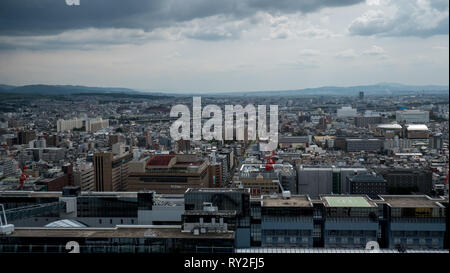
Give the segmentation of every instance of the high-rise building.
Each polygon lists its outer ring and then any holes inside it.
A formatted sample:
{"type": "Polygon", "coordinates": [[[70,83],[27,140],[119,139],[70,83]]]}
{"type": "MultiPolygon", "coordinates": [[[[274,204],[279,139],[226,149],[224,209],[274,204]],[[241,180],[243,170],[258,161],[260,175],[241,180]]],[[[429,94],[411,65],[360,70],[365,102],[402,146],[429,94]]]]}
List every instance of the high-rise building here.
{"type": "Polygon", "coordinates": [[[209,174],[209,187],[212,188],[223,187],[222,182],[222,167],[220,163],[214,163],[216,164],[211,164],[208,166],[209,170],[208,172],[209,174]]]}
{"type": "Polygon", "coordinates": [[[84,163],[86,164],[82,164],[75,166],[74,171],[74,183],[76,186],[80,186],[82,191],[95,191],[95,179],[94,181],[95,174],[94,167],[92,163],[84,163]]]}

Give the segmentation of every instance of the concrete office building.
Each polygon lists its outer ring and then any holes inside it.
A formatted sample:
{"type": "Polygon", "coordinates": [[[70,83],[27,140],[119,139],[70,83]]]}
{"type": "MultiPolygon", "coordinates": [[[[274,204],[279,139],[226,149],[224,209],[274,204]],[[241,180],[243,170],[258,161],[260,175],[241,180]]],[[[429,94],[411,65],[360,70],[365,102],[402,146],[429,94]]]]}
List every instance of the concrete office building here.
{"type": "Polygon", "coordinates": [[[323,246],[326,248],[364,248],[369,241],[378,241],[379,232],[379,223],[378,221],[379,209],[377,204],[371,200],[363,196],[321,196],[321,201],[322,213],[317,216],[323,218],[323,236],[322,234],[323,246]]]}
{"type": "Polygon", "coordinates": [[[20,172],[18,173],[17,163],[12,159],[7,158],[0,161],[0,173],[5,177],[16,176],[21,173],[20,172]]]}
{"type": "Polygon", "coordinates": [[[79,129],[83,127],[83,119],[73,118],[75,119],[71,119],[67,120],[61,119],[57,120],[57,131],[60,132],[71,131],[74,129],[79,129]]]}
{"type": "Polygon", "coordinates": [[[209,162],[200,158],[196,155],[155,155],[144,162],[142,159],[129,174],[127,181],[127,191],[153,190],[158,193],[171,194],[182,194],[189,188],[200,188],[207,187],[209,183],[208,168],[209,162]]]}
{"type": "Polygon", "coordinates": [[[238,176],[239,182],[241,182],[244,188],[250,188],[252,195],[256,195],[278,193],[282,190],[289,191],[294,194],[297,193],[297,172],[291,164],[286,163],[284,164],[272,164],[273,169],[266,170],[266,164],[242,164],[238,176]]]}
{"type": "Polygon", "coordinates": [[[393,170],[389,169],[380,169],[376,172],[383,177],[387,182],[387,194],[411,194],[416,193],[429,194],[433,187],[432,176],[432,172],[427,170],[413,169],[404,169],[398,168],[393,170]]]}
{"type": "Polygon", "coordinates": [[[211,163],[208,167],[209,168],[208,172],[209,176],[209,187],[214,187],[218,188],[219,187],[223,187],[222,176],[222,165],[219,163],[214,163],[216,164],[211,163]]]}
{"type": "Polygon", "coordinates": [[[349,194],[366,195],[375,200],[378,196],[386,193],[386,189],[387,183],[385,179],[381,177],[372,174],[364,173],[360,173],[352,176],[346,176],[347,189],[349,194]]]}
{"type": "Polygon", "coordinates": [[[305,247],[303,248],[313,247],[313,233],[314,229],[313,214],[313,206],[308,196],[293,196],[287,199],[271,196],[263,196],[261,203],[261,223],[260,227],[261,239],[261,247],[305,247]]]}
{"type": "Polygon", "coordinates": [[[84,164],[80,164],[75,166],[74,169],[74,185],[79,186],[80,186],[81,190],[84,191],[95,191],[95,172],[94,167],[92,163],[86,163],[84,164]]]}
{"type": "Polygon", "coordinates": [[[440,150],[443,149],[443,142],[444,142],[442,134],[435,134],[429,137],[429,147],[432,149],[440,150]]]}
{"type": "Polygon", "coordinates": [[[359,117],[355,117],[354,122],[355,126],[358,127],[368,127],[369,125],[373,125],[382,123],[383,122],[383,118],[380,116],[357,116],[359,117]]]}
{"type": "Polygon", "coordinates": [[[124,191],[127,187],[126,182],[127,182],[129,162],[133,159],[133,155],[131,152],[121,155],[115,155],[111,152],[100,152],[94,153],[95,189],[97,191],[124,191]]]}
{"type": "Polygon", "coordinates": [[[350,106],[345,106],[337,110],[337,117],[340,118],[345,118],[356,117],[357,115],[357,109],[355,109],[350,106]]]}
{"type": "Polygon", "coordinates": [[[107,128],[109,125],[109,120],[104,120],[100,117],[98,117],[94,119],[80,119],[76,118],[67,120],[61,119],[57,120],[57,131],[59,132],[72,131],[75,129],[80,129],[84,127],[87,132],[95,132],[103,128],[107,128]]]}
{"type": "Polygon", "coordinates": [[[445,233],[448,237],[448,228],[446,224],[448,201],[440,198],[433,199],[427,196],[397,196],[381,195],[380,197],[387,203],[383,204],[385,213],[384,217],[387,223],[384,227],[387,231],[386,239],[383,246],[389,248],[420,249],[440,249],[444,248],[444,243],[445,233]]]}
{"type": "Polygon", "coordinates": [[[406,125],[406,132],[407,138],[412,139],[428,139],[429,137],[429,130],[427,126],[422,124],[416,124],[412,125],[406,125]]]}
{"type": "Polygon", "coordinates": [[[87,133],[88,132],[95,132],[101,129],[109,127],[109,121],[108,119],[104,120],[100,117],[99,117],[95,119],[89,119],[85,121],[85,125],[87,133]]]}
{"type": "Polygon", "coordinates": [[[390,139],[395,137],[396,136],[402,136],[403,134],[403,128],[401,125],[397,124],[381,124],[376,127],[376,131],[375,132],[376,136],[381,137],[389,138],[390,139]]]}
{"type": "Polygon", "coordinates": [[[370,151],[379,152],[382,150],[383,146],[383,139],[371,138],[348,138],[344,141],[346,141],[346,151],[349,152],[360,152],[364,151],[368,152],[370,151]]]}
{"type": "Polygon", "coordinates": [[[363,168],[309,168],[302,165],[299,166],[297,171],[298,175],[298,194],[307,194],[313,198],[317,198],[321,195],[334,193],[337,194],[349,192],[345,177],[357,174],[367,173],[367,169],[363,168]]]}
{"type": "Polygon", "coordinates": [[[236,247],[250,247],[251,243],[250,234],[250,194],[248,189],[230,189],[226,188],[216,189],[191,189],[187,190],[184,196],[185,198],[185,211],[199,211],[204,209],[205,203],[210,203],[212,206],[217,207],[217,211],[234,211],[236,215],[236,223],[234,224],[235,242],[236,247]]]}
{"type": "Polygon", "coordinates": [[[429,121],[429,113],[428,111],[414,110],[404,110],[402,111],[397,111],[396,114],[396,121],[399,122],[403,122],[408,124],[413,123],[421,123],[419,124],[428,123],[429,121]]]}

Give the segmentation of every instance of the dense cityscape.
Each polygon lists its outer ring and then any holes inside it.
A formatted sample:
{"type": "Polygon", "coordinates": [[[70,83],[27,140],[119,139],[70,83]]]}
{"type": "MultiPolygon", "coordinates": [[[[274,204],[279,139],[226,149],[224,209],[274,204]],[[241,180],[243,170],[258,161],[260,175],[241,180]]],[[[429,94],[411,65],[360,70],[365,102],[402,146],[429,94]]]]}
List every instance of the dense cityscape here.
{"type": "Polygon", "coordinates": [[[279,105],[278,148],[271,152],[260,151],[261,139],[249,140],[247,136],[249,120],[245,123],[245,139],[240,141],[172,139],[168,130],[176,118],[169,116],[171,106],[178,104],[192,105],[192,96],[116,93],[99,93],[59,95],[2,94],[0,120],[0,202],[4,207],[0,252],[67,252],[66,243],[76,241],[82,253],[158,253],[162,252],[213,253],[322,252],[331,249],[365,252],[368,242],[376,242],[383,252],[431,251],[448,251],[448,121],[449,109],[448,92],[410,92],[403,95],[368,95],[362,90],[351,95],[283,96],[202,96],[202,104],[233,105],[279,105]]]}
{"type": "Polygon", "coordinates": [[[408,272],[422,266],[435,271],[445,266],[449,253],[449,0],[22,0],[0,0],[0,272],[45,270],[85,272],[145,271],[180,272],[279,272],[312,270],[343,272],[368,270],[408,272]]]}

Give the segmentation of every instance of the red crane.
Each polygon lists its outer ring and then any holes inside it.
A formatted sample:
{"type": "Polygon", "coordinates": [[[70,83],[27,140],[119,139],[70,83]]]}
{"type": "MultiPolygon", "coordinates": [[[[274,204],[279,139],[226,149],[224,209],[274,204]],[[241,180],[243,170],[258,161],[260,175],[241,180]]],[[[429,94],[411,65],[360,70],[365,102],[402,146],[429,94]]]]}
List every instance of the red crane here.
{"type": "Polygon", "coordinates": [[[269,171],[274,169],[273,164],[275,164],[275,159],[273,158],[274,152],[271,153],[273,154],[267,157],[266,158],[266,165],[265,167],[266,171],[269,171]]]}
{"type": "Polygon", "coordinates": [[[24,187],[24,183],[27,179],[26,170],[28,168],[24,167],[22,171],[22,173],[19,179],[19,185],[18,189],[23,189],[24,187]]]}

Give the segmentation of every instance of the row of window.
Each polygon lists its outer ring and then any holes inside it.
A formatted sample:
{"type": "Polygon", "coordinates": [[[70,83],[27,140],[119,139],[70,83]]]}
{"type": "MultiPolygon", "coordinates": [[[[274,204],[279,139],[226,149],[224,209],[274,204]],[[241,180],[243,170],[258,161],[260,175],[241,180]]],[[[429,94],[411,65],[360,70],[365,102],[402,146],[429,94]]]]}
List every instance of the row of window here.
{"type": "Polygon", "coordinates": [[[376,237],[377,233],[377,231],[371,230],[328,230],[327,232],[328,236],[341,236],[368,237],[376,237]]]}

